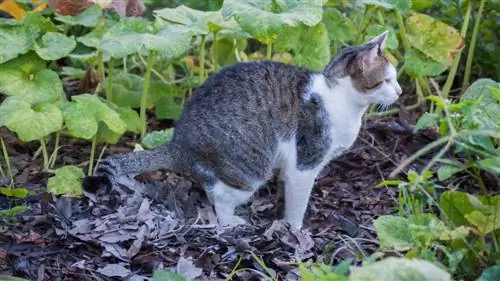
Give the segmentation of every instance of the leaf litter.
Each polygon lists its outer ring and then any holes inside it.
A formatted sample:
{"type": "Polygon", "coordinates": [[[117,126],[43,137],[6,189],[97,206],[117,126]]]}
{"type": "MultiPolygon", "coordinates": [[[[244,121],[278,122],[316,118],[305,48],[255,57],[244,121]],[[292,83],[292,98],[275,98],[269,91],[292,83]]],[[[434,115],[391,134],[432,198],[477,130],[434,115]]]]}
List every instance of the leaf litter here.
{"type": "MultiPolygon", "coordinates": [[[[263,278],[252,269],[269,274],[279,280],[299,280],[299,271],[293,263],[311,261],[338,263],[343,260],[373,253],[378,246],[372,220],[380,215],[392,213],[397,191],[387,188],[371,189],[386,178],[396,165],[434,138],[423,133],[416,135],[391,129],[392,119],[369,121],[353,147],[341,157],[326,167],[316,182],[305,218],[303,231],[290,231],[285,223],[276,219],[283,215],[282,183],[274,178],[261,189],[247,205],[237,208],[236,213],[251,223],[233,228],[216,229],[216,215],[202,189],[182,176],[164,171],[160,171],[136,177],[146,188],[144,194],[136,192],[113,192],[103,195],[85,193],[82,198],[55,197],[46,193],[47,176],[40,172],[40,159],[31,162],[31,155],[37,148],[19,144],[6,130],[0,128],[0,135],[9,142],[8,149],[13,161],[15,182],[36,192],[35,199],[28,201],[29,210],[12,221],[2,218],[6,227],[0,230],[0,255],[5,257],[0,264],[0,273],[21,276],[34,280],[152,280],[153,270],[163,269],[178,273],[189,280],[223,280],[233,270],[246,268],[251,270],[241,271],[234,275],[232,280],[258,280],[263,278]]],[[[62,140],[69,145],[61,147],[60,158],[64,164],[81,165],[88,157],[88,146],[83,140],[62,140]]],[[[120,153],[133,150],[129,144],[135,141],[128,136],[106,151],[105,155],[120,153]]],[[[19,205],[20,201],[0,196],[0,207],[19,205]]]]}

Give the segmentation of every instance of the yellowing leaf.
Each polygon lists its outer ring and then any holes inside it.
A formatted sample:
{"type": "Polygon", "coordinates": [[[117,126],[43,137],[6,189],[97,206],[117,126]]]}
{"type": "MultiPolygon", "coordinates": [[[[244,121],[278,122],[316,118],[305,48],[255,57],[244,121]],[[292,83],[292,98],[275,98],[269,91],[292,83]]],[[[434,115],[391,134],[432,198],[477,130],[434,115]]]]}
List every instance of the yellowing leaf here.
{"type": "Polygon", "coordinates": [[[25,18],[26,12],[13,0],[4,0],[0,5],[0,10],[4,11],[11,15],[12,16],[17,20],[21,20],[25,18]]]}
{"type": "Polygon", "coordinates": [[[79,196],[82,194],[81,181],[85,175],[81,169],[75,166],[66,166],[59,169],[55,170],[55,176],[49,178],[47,187],[48,191],[56,195],[64,194],[68,196],[79,196]]]}

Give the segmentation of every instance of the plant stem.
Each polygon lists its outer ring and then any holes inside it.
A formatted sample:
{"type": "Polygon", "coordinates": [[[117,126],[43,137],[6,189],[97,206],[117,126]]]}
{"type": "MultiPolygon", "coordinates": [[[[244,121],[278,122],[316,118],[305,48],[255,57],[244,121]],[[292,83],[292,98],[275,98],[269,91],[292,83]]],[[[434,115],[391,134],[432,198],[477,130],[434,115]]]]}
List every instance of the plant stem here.
{"type": "Polygon", "coordinates": [[[268,43],[270,44],[267,44],[266,49],[266,58],[269,60],[273,59],[272,58],[272,47],[273,47],[272,43],[268,43]]]}
{"type": "Polygon", "coordinates": [[[45,141],[42,137],[40,140],[41,148],[42,148],[43,162],[44,171],[48,170],[49,166],[49,159],[47,150],[46,146],[45,141]]]}
{"type": "MultiPolygon", "coordinates": [[[[0,137],[0,140],[2,148],[3,156],[6,164],[7,170],[7,175],[10,181],[10,187],[13,188],[14,186],[14,179],[12,173],[9,156],[3,139],[4,138],[0,137]]],[[[3,170],[2,173],[3,175],[3,170]]]]}
{"type": "Polygon", "coordinates": [[[50,158],[49,163],[49,167],[51,170],[54,166],[57,159],[58,153],[59,148],[60,138],[61,131],[58,131],[56,134],[55,142],[54,147],[54,149],[50,158]]]}
{"type": "MultiPolygon", "coordinates": [[[[461,59],[462,51],[460,51],[455,57],[452,63],[452,67],[451,68],[444,86],[443,85],[442,94],[443,98],[447,98],[451,90],[452,85],[454,81],[460,60],[461,59]]],[[[469,1],[460,34],[463,38],[465,38],[467,31],[469,23],[471,13],[472,9],[472,2],[474,1],[469,1]]]]}
{"type": "Polygon", "coordinates": [[[125,74],[128,72],[127,65],[127,58],[126,55],[123,59],[123,70],[125,74]]]}
{"type": "Polygon", "coordinates": [[[406,30],[403,18],[400,12],[396,11],[396,16],[399,29],[399,33],[405,52],[409,52],[411,48],[407,37],[406,30]]]}
{"type": "Polygon", "coordinates": [[[217,64],[215,56],[216,56],[217,37],[217,33],[214,32],[213,35],[213,40],[211,48],[211,62],[213,66],[214,71],[216,72],[218,69],[218,64],[217,64]]]}
{"type": "Polygon", "coordinates": [[[94,158],[96,146],[97,138],[97,133],[93,138],[92,140],[91,147],[90,155],[89,164],[87,175],[90,176],[93,174],[93,168],[94,158]]]}
{"type": "MultiPolygon", "coordinates": [[[[102,83],[104,83],[105,77],[104,57],[104,55],[102,51],[99,51],[98,56],[98,74],[101,86],[102,88],[102,83]]],[[[98,90],[96,90],[95,93],[96,95],[98,92],[98,90]]]]}
{"type": "Polygon", "coordinates": [[[469,84],[470,77],[473,57],[476,44],[477,40],[477,36],[479,29],[480,24],[486,0],[481,0],[480,4],[479,9],[476,16],[474,27],[468,52],[464,77],[462,88],[462,93],[465,91],[469,84]]]}
{"type": "Polygon", "coordinates": [[[114,67],[114,61],[111,57],[110,60],[108,64],[108,70],[107,85],[106,94],[106,98],[108,101],[112,101],[113,96],[112,89],[113,91],[112,84],[113,75],[114,67]]]}
{"type": "Polygon", "coordinates": [[[142,125],[141,135],[141,139],[145,136],[147,128],[146,115],[146,111],[148,96],[149,89],[150,83],[151,73],[153,62],[154,51],[149,49],[148,53],[148,57],[146,71],[144,81],[143,93],[142,94],[140,108],[140,117],[142,125]]]}
{"type": "Polygon", "coordinates": [[[205,75],[205,51],[206,39],[206,35],[201,35],[201,41],[199,57],[200,67],[199,73],[200,81],[198,82],[202,83],[204,79],[205,75]]]}

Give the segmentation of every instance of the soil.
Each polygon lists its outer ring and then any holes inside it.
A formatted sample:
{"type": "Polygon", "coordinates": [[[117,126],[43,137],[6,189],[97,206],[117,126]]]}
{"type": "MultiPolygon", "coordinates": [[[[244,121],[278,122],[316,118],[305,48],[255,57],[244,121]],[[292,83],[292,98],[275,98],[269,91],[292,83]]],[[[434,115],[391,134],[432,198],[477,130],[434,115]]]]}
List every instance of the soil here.
{"type": "MultiPolygon", "coordinates": [[[[215,229],[215,213],[201,188],[182,176],[162,171],[141,176],[140,180],[148,187],[146,194],[112,192],[105,195],[86,194],[80,198],[56,197],[46,192],[46,183],[51,174],[42,172],[41,155],[34,157],[38,143],[21,144],[7,129],[0,129],[0,135],[6,142],[16,185],[28,188],[35,194],[17,201],[0,195],[0,209],[25,204],[29,207],[28,211],[11,219],[3,218],[0,224],[0,275],[12,275],[32,280],[150,280],[153,270],[164,268],[196,280],[223,280],[231,272],[240,269],[231,280],[264,280],[261,271],[280,280],[299,280],[299,271],[293,263],[311,261],[336,264],[349,258],[358,263],[377,249],[378,244],[372,221],[379,216],[394,213],[398,195],[396,188],[387,187],[373,188],[390,174],[396,166],[420,148],[436,138],[429,132],[413,134],[394,117],[367,121],[354,146],[341,157],[330,163],[317,179],[309,204],[303,231],[290,231],[288,226],[276,219],[282,212],[282,183],[272,180],[258,192],[248,204],[238,209],[237,213],[250,222],[246,225],[232,229],[215,229]]],[[[57,166],[76,165],[86,169],[90,146],[87,142],[63,138],[57,166]]],[[[116,145],[108,146],[103,156],[132,151],[135,139],[128,135],[116,145]]],[[[165,128],[173,124],[150,120],[150,129],[165,128]]],[[[407,169],[419,167],[426,161],[425,157],[407,169]]],[[[407,122],[414,124],[414,118],[408,117],[407,122]]]]}

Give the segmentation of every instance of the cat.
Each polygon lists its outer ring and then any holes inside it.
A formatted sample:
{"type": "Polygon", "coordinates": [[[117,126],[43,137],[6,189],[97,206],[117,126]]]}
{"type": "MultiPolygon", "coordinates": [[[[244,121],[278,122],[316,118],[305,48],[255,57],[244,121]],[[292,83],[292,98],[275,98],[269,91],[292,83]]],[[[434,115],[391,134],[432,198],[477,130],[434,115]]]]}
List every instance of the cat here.
{"type": "Polygon", "coordinates": [[[204,187],[210,200],[214,204],[219,226],[233,226],[246,222],[241,218],[234,215],[234,209],[248,200],[256,190],[272,177],[274,169],[280,169],[279,175],[285,185],[285,202],[284,219],[293,229],[301,229],[305,212],[316,177],[325,165],[352,146],[359,133],[363,114],[371,104],[390,105],[397,100],[402,91],[397,79],[396,69],[383,54],[388,34],[387,30],[364,45],[346,47],[330,61],[321,73],[282,63],[269,61],[235,63],[208,78],[189,99],[175,128],[173,140],[155,149],[114,156],[105,159],[99,164],[94,176],[86,177],[83,182],[84,188],[104,186],[110,189],[123,175],[133,175],[163,168],[191,176],[204,187]]]}

